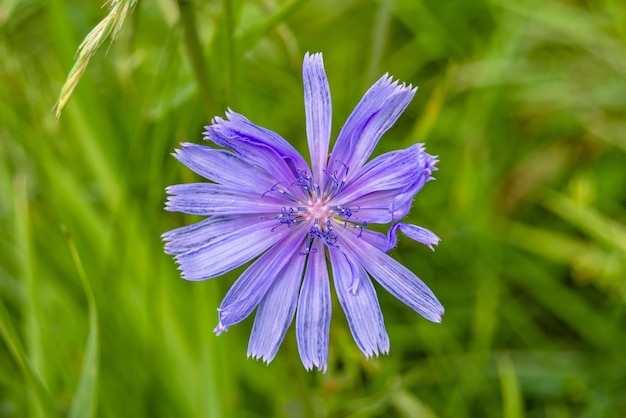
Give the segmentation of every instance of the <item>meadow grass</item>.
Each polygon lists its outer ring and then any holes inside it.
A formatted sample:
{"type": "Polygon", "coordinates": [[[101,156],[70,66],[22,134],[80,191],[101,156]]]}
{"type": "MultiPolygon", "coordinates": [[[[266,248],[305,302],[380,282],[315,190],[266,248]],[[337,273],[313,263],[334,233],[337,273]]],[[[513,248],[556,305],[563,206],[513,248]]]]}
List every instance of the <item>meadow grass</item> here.
{"type": "Polygon", "coordinates": [[[557,418],[626,416],[625,304],[626,290],[626,4],[620,0],[422,1],[415,0],[283,1],[114,1],[107,6],[75,0],[0,1],[0,324],[0,417],[454,417],[557,418]],[[334,300],[328,373],[306,372],[300,362],[292,328],[271,365],[245,359],[251,318],[215,338],[216,307],[240,270],[207,282],[185,282],[163,250],[159,234],[198,219],[163,211],[166,185],[198,180],[170,155],[180,141],[200,142],[204,125],[229,107],[288,139],[301,151],[306,150],[301,65],[305,51],[323,52],[333,98],[333,131],[335,135],[364,91],[384,72],[419,87],[416,97],[394,128],[380,142],[378,153],[426,141],[428,151],[440,157],[436,179],[419,192],[408,220],[434,230],[443,240],[434,253],[404,238],[392,253],[431,287],[447,309],[442,324],[431,324],[378,288],[392,347],[389,356],[366,360],[354,344],[338,302],[334,300]],[[103,19],[112,19],[86,47],[94,49],[75,56],[78,46],[103,19]]]}

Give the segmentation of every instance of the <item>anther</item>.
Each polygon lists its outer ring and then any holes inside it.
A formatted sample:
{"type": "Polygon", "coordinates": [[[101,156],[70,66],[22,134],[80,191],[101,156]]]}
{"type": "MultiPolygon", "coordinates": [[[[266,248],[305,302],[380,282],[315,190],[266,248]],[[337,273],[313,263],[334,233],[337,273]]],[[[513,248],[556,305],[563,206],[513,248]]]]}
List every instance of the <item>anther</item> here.
{"type": "Polygon", "coordinates": [[[271,229],[272,233],[281,225],[286,224],[289,228],[295,223],[303,221],[300,219],[295,219],[291,216],[298,212],[291,207],[288,209],[285,207],[281,207],[281,214],[274,217],[274,219],[278,219],[280,223],[271,229]]]}
{"type": "Polygon", "coordinates": [[[335,170],[329,174],[329,179],[327,185],[328,195],[332,197],[336,195],[341,192],[344,188],[346,183],[347,176],[349,171],[349,167],[344,163],[338,160],[335,160],[344,167],[344,171],[343,179],[339,183],[337,170],[335,170]]]}
{"type": "Polygon", "coordinates": [[[340,205],[337,206],[332,209],[336,211],[337,211],[339,216],[343,218],[345,222],[344,223],[344,228],[346,227],[349,220],[352,215],[360,210],[360,206],[356,206],[356,208],[352,208],[344,207],[340,205]]]}

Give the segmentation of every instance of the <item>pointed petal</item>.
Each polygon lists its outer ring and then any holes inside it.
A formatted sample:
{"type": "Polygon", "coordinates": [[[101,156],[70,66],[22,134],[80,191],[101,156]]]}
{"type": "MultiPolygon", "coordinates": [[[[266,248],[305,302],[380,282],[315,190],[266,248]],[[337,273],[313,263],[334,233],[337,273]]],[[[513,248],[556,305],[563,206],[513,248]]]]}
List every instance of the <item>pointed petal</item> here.
{"type": "Polygon", "coordinates": [[[375,192],[355,200],[350,205],[350,206],[359,208],[358,212],[350,220],[357,222],[366,222],[370,224],[384,224],[400,220],[408,214],[411,208],[416,193],[414,189],[409,189],[404,192],[400,193],[393,191],[375,192]]]}
{"type": "Polygon", "coordinates": [[[258,223],[258,216],[254,215],[238,215],[236,216],[214,216],[193,224],[175,229],[162,234],[162,238],[165,242],[165,254],[176,255],[190,251],[217,239],[221,239],[224,234],[258,223]]]}
{"type": "Polygon", "coordinates": [[[226,115],[228,119],[214,118],[213,124],[207,127],[205,133],[205,139],[211,140],[218,145],[232,149],[238,156],[249,163],[263,168],[279,180],[289,186],[298,176],[298,170],[305,170],[308,166],[300,154],[285,140],[276,133],[256,125],[237,113],[230,111],[226,115]]]}
{"type": "Polygon", "coordinates": [[[403,191],[419,184],[418,190],[429,180],[432,172],[436,170],[435,163],[437,162],[436,158],[426,153],[423,144],[419,143],[402,150],[389,152],[379,156],[366,164],[345,187],[338,197],[341,202],[350,202],[369,193],[394,190],[403,191]]]}
{"type": "Polygon", "coordinates": [[[246,162],[233,153],[225,150],[211,148],[206,146],[189,143],[181,143],[181,149],[177,149],[174,154],[177,159],[196,173],[213,182],[232,186],[236,186],[243,190],[257,193],[271,189],[278,181],[266,171],[262,169],[258,166],[254,166],[246,162]]]}
{"type": "Polygon", "coordinates": [[[311,161],[313,178],[316,184],[323,184],[323,173],[325,169],[329,145],[332,119],[332,107],[329,84],[325,72],[321,53],[310,55],[306,53],[304,60],[303,68],[304,96],[306,119],[306,128],[311,161]]]}
{"type": "Polygon", "coordinates": [[[360,264],[349,260],[342,251],[329,249],[335,287],[338,298],[347,319],[353,337],[357,345],[368,358],[380,353],[387,354],[389,350],[389,340],[385,327],[383,317],[374,287],[368,275],[360,264]]]}
{"type": "Polygon", "coordinates": [[[303,364],[307,370],[311,370],[315,367],[320,370],[325,372],[327,367],[328,344],[331,313],[331,306],[329,280],[324,247],[320,239],[314,239],[312,250],[308,256],[308,261],[299,299],[296,318],[296,333],[299,353],[303,364]]]}
{"type": "MultiPolygon", "coordinates": [[[[270,249],[246,269],[229,290],[224,298],[218,311],[219,323],[215,330],[218,335],[227,330],[230,326],[239,322],[248,316],[260,302],[274,283],[280,272],[298,251],[305,235],[306,226],[292,227],[288,236],[270,249]]],[[[248,245],[254,245],[251,241],[248,245]]]]}
{"type": "Polygon", "coordinates": [[[392,208],[392,204],[397,195],[396,191],[388,191],[384,192],[375,192],[364,196],[347,204],[340,205],[344,207],[352,208],[352,215],[349,220],[357,223],[380,224],[385,224],[393,221],[393,217],[392,208]]]}
{"type": "Polygon", "coordinates": [[[275,281],[259,305],[256,314],[248,346],[248,358],[261,359],[268,364],[275,356],[294,317],[306,257],[295,251],[289,261],[279,274],[275,281]]]}
{"type": "Polygon", "coordinates": [[[265,194],[247,192],[235,187],[211,183],[190,183],[170,186],[166,188],[166,192],[171,195],[167,197],[165,210],[204,216],[217,215],[258,214],[280,214],[282,207],[288,206],[290,202],[279,193],[265,194]]]}
{"type": "Polygon", "coordinates": [[[340,236],[339,247],[350,256],[354,257],[381,286],[394,296],[428,320],[435,322],[441,322],[441,317],[444,313],[444,309],[431,290],[412,272],[382,251],[371,245],[366,241],[357,237],[356,233],[350,229],[345,229],[337,232],[340,236]]]}
{"type": "Polygon", "coordinates": [[[392,226],[389,231],[387,236],[388,238],[387,251],[391,250],[392,248],[396,246],[397,242],[396,230],[399,229],[408,237],[418,242],[428,246],[432,250],[434,251],[433,245],[438,245],[441,239],[431,231],[425,228],[416,225],[403,223],[397,223],[392,226]]]}
{"type": "Polygon", "coordinates": [[[385,75],[378,80],[366,93],[354,110],[343,127],[334,146],[329,164],[330,172],[334,170],[340,171],[343,166],[347,166],[352,173],[357,173],[369,157],[383,134],[392,126],[413,98],[416,88],[392,81],[391,77],[385,75]]]}
{"type": "Polygon", "coordinates": [[[192,242],[188,251],[182,252],[185,245],[184,239],[174,238],[168,247],[172,252],[177,254],[175,258],[182,273],[182,277],[187,280],[204,280],[219,276],[249,261],[277,242],[293,234],[293,228],[283,227],[272,230],[276,225],[276,219],[261,220],[248,217],[236,218],[223,217],[210,218],[216,222],[189,233],[199,241],[192,242]]]}
{"type": "Polygon", "coordinates": [[[381,155],[365,165],[346,186],[344,190],[336,197],[335,201],[345,207],[355,207],[360,209],[354,213],[353,220],[357,222],[380,223],[387,223],[404,217],[410,209],[414,196],[423,186],[426,182],[433,179],[431,175],[435,168],[436,158],[426,153],[422,144],[416,144],[404,150],[391,152],[381,155]]]}

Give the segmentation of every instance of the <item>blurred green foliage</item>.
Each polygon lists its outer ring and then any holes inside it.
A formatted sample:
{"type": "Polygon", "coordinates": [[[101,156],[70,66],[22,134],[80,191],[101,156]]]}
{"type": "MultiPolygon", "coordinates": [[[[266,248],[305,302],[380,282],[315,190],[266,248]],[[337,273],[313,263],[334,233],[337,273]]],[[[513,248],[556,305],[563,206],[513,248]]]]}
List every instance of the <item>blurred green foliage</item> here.
{"type": "Polygon", "coordinates": [[[91,62],[58,121],[52,111],[82,39],[108,14],[97,3],[74,0],[5,0],[0,3],[0,313],[0,417],[93,417],[470,417],[626,417],[625,305],[626,279],[626,3],[620,0],[492,0],[210,1],[160,0],[138,3],[111,44],[106,40],[91,62]],[[420,87],[413,103],[379,145],[378,153],[422,141],[441,159],[436,177],[418,196],[408,220],[434,230],[444,240],[434,253],[404,238],[393,254],[429,284],[447,308],[442,325],[429,323],[383,291],[378,291],[391,341],[391,355],[367,361],[357,349],[335,300],[328,373],[305,372],[299,361],[292,328],[275,361],[268,366],[245,358],[251,319],[218,338],[213,335],[218,303],[238,273],[198,284],[181,280],[170,257],[163,254],[160,233],[196,219],[162,211],[165,185],[195,180],[194,175],[169,155],[180,141],[200,142],[203,126],[230,107],[284,136],[303,152],[306,148],[300,65],[305,51],[323,51],[333,97],[335,134],[368,86],[384,72],[420,87]]]}

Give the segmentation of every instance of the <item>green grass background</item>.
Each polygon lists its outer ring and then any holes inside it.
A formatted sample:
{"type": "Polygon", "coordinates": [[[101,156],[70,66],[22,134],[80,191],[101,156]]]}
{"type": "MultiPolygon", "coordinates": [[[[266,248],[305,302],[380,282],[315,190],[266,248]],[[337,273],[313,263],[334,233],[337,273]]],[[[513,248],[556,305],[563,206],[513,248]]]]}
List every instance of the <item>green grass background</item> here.
{"type": "Polygon", "coordinates": [[[0,1],[0,417],[503,417],[507,418],[626,417],[626,279],[626,3],[620,0],[362,0],[142,1],[128,17],[115,43],[106,42],[92,60],[59,121],[52,111],[81,40],[108,12],[97,1],[65,0],[0,1]],[[435,253],[405,238],[392,253],[430,285],[447,309],[442,325],[429,323],[380,289],[379,294],[391,342],[391,354],[366,361],[355,345],[335,299],[328,373],[306,372],[299,362],[293,326],[271,365],[245,359],[251,318],[215,338],[216,307],[238,273],[199,283],[184,282],[163,249],[159,234],[197,219],[163,211],[164,186],[198,179],[169,155],[180,141],[200,142],[203,126],[230,107],[280,134],[306,152],[301,67],[304,52],[323,52],[333,98],[333,131],[335,135],[365,90],[384,72],[420,87],[414,101],[377,149],[378,153],[420,142],[440,158],[438,177],[421,191],[407,220],[432,229],[443,239],[435,253]]]}

